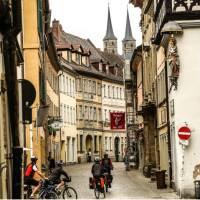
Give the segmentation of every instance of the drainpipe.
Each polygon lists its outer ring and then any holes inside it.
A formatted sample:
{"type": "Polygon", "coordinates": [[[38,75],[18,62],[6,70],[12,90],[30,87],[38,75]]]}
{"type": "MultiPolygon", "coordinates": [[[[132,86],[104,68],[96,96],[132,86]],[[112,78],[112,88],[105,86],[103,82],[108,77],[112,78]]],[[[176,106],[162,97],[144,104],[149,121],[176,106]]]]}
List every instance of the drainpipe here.
{"type": "Polygon", "coordinates": [[[166,98],[167,102],[166,100],[167,112],[167,126],[168,130],[167,128],[168,135],[167,133],[168,139],[168,148],[169,164],[169,174],[170,182],[170,186],[172,189],[172,170],[171,155],[171,143],[170,128],[170,124],[169,109],[169,102],[168,87],[168,76],[167,65],[167,61],[165,61],[165,72],[166,88],[166,98]]]}

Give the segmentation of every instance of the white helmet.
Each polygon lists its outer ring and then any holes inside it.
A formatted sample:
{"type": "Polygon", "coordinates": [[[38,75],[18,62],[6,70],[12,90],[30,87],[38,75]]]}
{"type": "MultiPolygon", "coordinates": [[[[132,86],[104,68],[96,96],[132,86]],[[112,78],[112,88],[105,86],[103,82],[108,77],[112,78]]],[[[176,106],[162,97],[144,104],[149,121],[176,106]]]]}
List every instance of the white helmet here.
{"type": "Polygon", "coordinates": [[[96,162],[100,162],[100,158],[99,157],[95,157],[94,160],[96,162]]]}

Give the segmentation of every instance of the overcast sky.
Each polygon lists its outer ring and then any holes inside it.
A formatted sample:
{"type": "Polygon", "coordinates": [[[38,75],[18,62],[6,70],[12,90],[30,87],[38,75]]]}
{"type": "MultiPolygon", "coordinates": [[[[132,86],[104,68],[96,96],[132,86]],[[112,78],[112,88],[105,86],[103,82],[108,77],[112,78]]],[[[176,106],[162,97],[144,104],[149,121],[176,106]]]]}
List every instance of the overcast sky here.
{"type": "Polygon", "coordinates": [[[128,4],[129,0],[50,0],[50,8],[52,12],[51,20],[55,18],[60,21],[64,30],[69,33],[73,34],[86,39],[88,38],[94,43],[96,47],[102,49],[103,45],[103,39],[106,33],[107,21],[108,5],[108,1],[110,6],[111,17],[114,33],[118,40],[118,51],[121,55],[121,42],[123,39],[125,34],[125,30],[127,10],[127,5],[128,7],[131,25],[133,36],[136,40],[136,44],[139,45],[141,44],[141,33],[139,25],[140,17],[140,9],[136,8],[131,4],[128,4]]]}

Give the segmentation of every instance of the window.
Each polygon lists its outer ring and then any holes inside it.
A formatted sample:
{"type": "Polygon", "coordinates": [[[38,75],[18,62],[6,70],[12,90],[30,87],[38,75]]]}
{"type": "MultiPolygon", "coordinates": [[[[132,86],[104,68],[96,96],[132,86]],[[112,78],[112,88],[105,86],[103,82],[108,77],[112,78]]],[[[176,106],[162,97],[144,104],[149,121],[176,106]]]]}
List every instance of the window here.
{"type": "Polygon", "coordinates": [[[104,121],[107,121],[107,111],[108,110],[104,109],[104,121]]]}
{"type": "Polygon", "coordinates": [[[120,99],[122,99],[122,88],[120,88],[120,99]]]}
{"type": "Polygon", "coordinates": [[[72,92],[72,96],[75,97],[75,80],[73,80],[72,92]]]}
{"type": "Polygon", "coordinates": [[[72,124],[73,120],[73,116],[72,107],[70,107],[70,124],[72,124]]]}
{"type": "Polygon", "coordinates": [[[69,111],[70,113],[69,106],[67,106],[67,120],[66,120],[68,124],[69,122],[69,118],[70,114],[69,111]]]}
{"type": "Polygon", "coordinates": [[[93,107],[90,107],[90,111],[89,120],[93,120],[94,119],[93,112],[93,107]]]}
{"type": "Polygon", "coordinates": [[[110,137],[110,151],[112,151],[112,137],[110,137]]]}
{"type": "Polygon", "coordinates": [[[97,121],[97,115],[96,108],[94,108],[93,119],[95,121],[97,121]]]}
{"type": "Polygon", "coordinates": [[[94,139],[94,151],[97,152],[97,136],[95,134],[94,139]]]}
{"type": "Polygon", "coordinates": [[[89,107],[85,106],[84,115],[84,119],[87,120],[88,120],[88,108],[89,107]]]}
{"type": "Polygon", "coordinates": [[[105,149],[108,150],[108,144],[107,137],[105,137],[105,149]]]}
{"type": "Polygon", "coordinates": [[[113,85],[112,88],[113,95],[112,96],[114,100],[115,97],[115,87],[113,85]]]}
{"type": "Polygon", "coordinates": [[[76,124],[76,113],[75,108],[73,108],[74,118],[74,124],[76,124]]]}
{"type": "Polygon", "coordinates": [[[103,92],[102,92],[104,97],[106,97],[106,85],[104,83],[103,88],[103,92]]]}
{"type": "Polygon", "coordinates": [[[92,91],[90,91],[94,94],[96,94],[96,81],[93,81],[92,86],[92,91]]]}
{"type": "Polygon", "coordinates": [[[71,78],[69,78],[69,96],[72,96],[72,85],[71,78]]]}
{"type": "Polygon", "coordinates": [[[63,74],[63,89],[62,87],[63,90],[61,91],[65,92],[65,76],[63,74]]]}
{"type": "Polygon", "coordinates": [[[99,108],[98,111],[98,121],[102,121],[102,119],[101,108],[99,108]]]}
{"type": "Polygon", "coordinates": [[[118,100],[119,96],[119,88],[117,86],[116,91],[116,97],[118,100]]]}
{"type": "Polygon", "coordinates": [[[100,96],[101,96],[101,84],[99,82],[97,85],[97,95],[100,96]]]}
{"type": "Polygon", "coordinates": [[[170,101],[170,111],[172,117],[174,114],[174,99],[170,101]]]}
{"type": "Polygon", "coordinates": [[[82,84],[82,80],[83,79],[79,78],[77,79],[77,83],[76,87],[77,85],[77,90],[78,92],[82,91],[82,87],[83,89],[82,84]]]}
{"type": "Polygon", "coordinates": [[[166,109],[163,109],[161,112],[161,124],[167,123],[166,122],[166,109]]]}
{"type": "Polygon", "coordinates": [[[79,105],[79,119],[82,119],[83,118],[83,114],[82,105],[79,105]]]}
{"type": "Polygon", "coordinates": [[[83,135],[80,135],[80,152],[83,152],[83,135]]]}
{"type": "Polygon", "coordinates": [[[84,92],[87,92],[88,90],[88,81],[85,79],[83,79],[83,82],[84,92]]]}
{"type": "Polygon", "coordinates": [[[108,98],[110,98],[110,94],[111,90],[110,92],[110,86],[108,86],[108,98]]]}
{"type": "Polygon", "coordinates": [[[66,122],[66,105],[64,105],[64,113],[63,120],[65,124],[66,122]]]}
{"type": "Polygon", "coordinates": [[[66,83],[65,92],[68,96],[69,95],[68,92],[69,94],[69,90],[68,86],[69,88],[68,77],[66,77],[66,83]]]}

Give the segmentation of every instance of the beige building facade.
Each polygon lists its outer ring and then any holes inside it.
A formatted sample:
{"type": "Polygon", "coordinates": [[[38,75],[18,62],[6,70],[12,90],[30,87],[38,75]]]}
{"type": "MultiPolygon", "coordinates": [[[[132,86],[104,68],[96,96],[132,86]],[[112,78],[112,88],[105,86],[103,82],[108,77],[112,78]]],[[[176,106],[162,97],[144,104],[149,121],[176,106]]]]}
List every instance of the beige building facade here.
{"type": "MultiPolygon", "coordinates": [[[[60,114],[62,122],[61,133],[61,160],[62,160],[66,163],[72,163],[77,162],[77,132],[76,123],[77,125],[76,116],[76,84],[75,86],[76,80],[76,75],[75,71],[63,60],[61,63],[62,67],[61,70],[62,70],[61,74],[59,78],[60,84],[60,114]]],[[[64,52],[68,51],[67,49],[66,51],[62,51],[62,55],[64,52]]]]}

